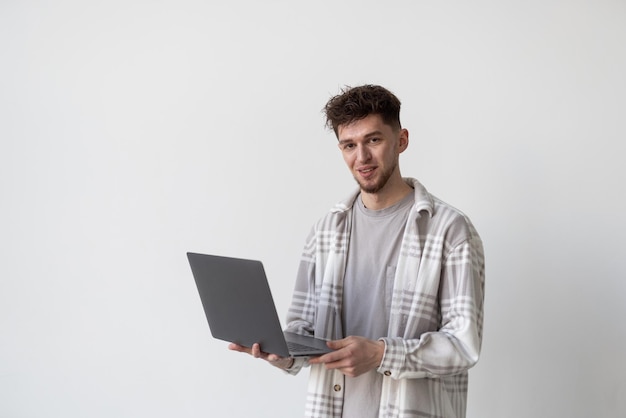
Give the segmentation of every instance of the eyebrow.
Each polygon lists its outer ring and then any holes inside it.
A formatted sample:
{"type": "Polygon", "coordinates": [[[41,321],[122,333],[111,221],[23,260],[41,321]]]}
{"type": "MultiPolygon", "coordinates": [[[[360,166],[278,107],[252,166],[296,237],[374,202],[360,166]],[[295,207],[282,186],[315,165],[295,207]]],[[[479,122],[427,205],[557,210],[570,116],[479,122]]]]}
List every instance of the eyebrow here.
{"type": "MultiPolygon", "coordinates": [[[[375,136],[382,136],[383,134],[381,131],[377,130],[375,130],[364,135],[364,138],[369,138],[375,136]]],[[[339,140],[339,144],[343,144],[351,142],[354,142],[354,139],[350,138],[347,139],[339,140]]]]}

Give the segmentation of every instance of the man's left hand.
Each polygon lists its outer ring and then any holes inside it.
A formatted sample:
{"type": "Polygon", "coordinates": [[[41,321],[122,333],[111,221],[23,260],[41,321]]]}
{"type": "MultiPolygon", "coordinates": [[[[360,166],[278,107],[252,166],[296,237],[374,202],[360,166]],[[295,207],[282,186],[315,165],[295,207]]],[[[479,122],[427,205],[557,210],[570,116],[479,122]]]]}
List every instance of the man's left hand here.
{"type": "Polygon", "coordinates": [[[327,369],[338,369],[345,375],[351,377],[356,377],[373,369],[378,368],[382,361],[385,347],[384,341],[375,341],[362,337],[354,336],[350,336],[346,338],[327,342],[328,346],[335,351],[318,357],[314,357],[309,360],[309,364],[325,364],[327,369]]]}

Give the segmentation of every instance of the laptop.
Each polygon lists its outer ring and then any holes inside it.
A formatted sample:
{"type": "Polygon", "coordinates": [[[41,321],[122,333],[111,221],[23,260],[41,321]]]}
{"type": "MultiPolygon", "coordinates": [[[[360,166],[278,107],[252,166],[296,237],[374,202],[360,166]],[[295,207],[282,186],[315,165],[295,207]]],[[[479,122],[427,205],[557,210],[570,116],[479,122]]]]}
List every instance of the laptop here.
{"type": "Polygon", "coordinates": [[[326,344],[325,340],[289,332],[283,332],[263,266],[261,261],[188,252],[187,255],[209,326],[211,333],[214,338],[250,347],[255,343],[259,343],[262,351],[285,357],[304,357],[320,355],[332,351],[326,344]]]}

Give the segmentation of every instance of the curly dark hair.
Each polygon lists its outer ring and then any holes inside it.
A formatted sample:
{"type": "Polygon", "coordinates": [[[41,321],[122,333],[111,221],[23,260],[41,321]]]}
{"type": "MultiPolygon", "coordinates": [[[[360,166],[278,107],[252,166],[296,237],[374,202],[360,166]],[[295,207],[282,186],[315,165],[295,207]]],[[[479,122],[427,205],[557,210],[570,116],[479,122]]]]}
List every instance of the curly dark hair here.
{"type": "Polygon", "coordinates": [[[374,85],[364,85],[356,87],[345,86],[340,93],[329,100],[323,109],[326,116],[326,126],[334,131],[337,136],[338,132],[338,127],[364,118],[371,114],[376,114],[380,115],[384,123],[395,129],[401,129],[399,113],[400,113],[401,102],[395,95],[388,90],[380,86],[374,85]]]}

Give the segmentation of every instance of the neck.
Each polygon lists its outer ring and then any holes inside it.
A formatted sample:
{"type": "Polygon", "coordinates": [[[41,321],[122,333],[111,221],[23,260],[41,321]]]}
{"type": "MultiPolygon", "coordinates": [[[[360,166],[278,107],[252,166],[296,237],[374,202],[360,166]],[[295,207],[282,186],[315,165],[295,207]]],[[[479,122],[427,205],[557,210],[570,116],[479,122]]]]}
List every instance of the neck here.
{"type": "Polygon", "coordinates": [[[414,190],[399,176],[394,178],[390,178],[383,188],[377,192],[373,193],[368,193],[361,190],[361,198],[364,204],[368,209],[375,210],[380,210],[392,206],[400,201],[414,190]]]}

